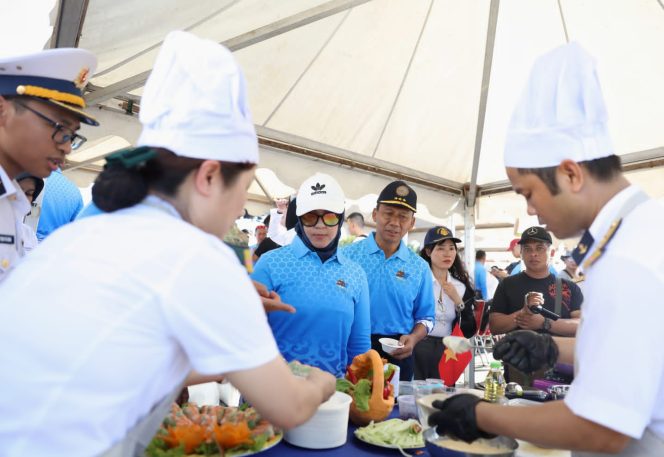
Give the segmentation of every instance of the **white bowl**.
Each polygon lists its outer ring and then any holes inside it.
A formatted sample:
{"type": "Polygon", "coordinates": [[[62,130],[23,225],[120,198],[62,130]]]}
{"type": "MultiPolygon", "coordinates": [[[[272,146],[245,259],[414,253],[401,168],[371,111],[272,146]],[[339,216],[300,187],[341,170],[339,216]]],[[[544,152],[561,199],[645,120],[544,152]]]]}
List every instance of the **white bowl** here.
{"type": "Polygon", "coordinates": [[[380,338],[379,341],[381,344],[382,348],[386,353],[391,354],[397,349],[404,347],[404,344],[400,342],[397,340],[390,338],[380,338]]]}
{"type": "Polygon", "coordinates": [[[336,392],[326,402],[320,405],[317,411],[308,421],[301,425],[284,432],[284,439],[289,443],[296,446],[311,449],[325,449],[337,447],[344,445],[347,440],[348,422],[350,405],[353,399],[348,395],[341,392],[336,392]]]}

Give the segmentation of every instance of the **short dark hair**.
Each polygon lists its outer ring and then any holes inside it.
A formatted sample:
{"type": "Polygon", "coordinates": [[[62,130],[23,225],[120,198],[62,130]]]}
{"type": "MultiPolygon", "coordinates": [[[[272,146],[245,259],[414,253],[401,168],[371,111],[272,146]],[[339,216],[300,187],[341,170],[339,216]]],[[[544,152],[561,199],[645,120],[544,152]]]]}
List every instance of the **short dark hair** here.
{"type": "MultiPolygon", "coordinates": [[[[616,177],[622,170],[622,165],[620,157],[616,155],[609,156],[591,160],[579,162],[579,165],[583,166],[588,172],[592,176],[600,182],[606,182],[616,177]]],[[[552,195],[556,195],[561,191],[556,180],[556,174],[557,166],[552,167],[538,168],[517,168],[518,174],[533,174],[540,178],[552,195]]]]}
{"type": "Polygon", "coordinates": [[[481,260],[486,258],[486,252],[483,250],[477,250],[476,252],[475,259],[477,260],[481,260]]]}
{"type": "Polygon", "coordinates": [[[358,212],[352,212],[347,218],[347,220],[351,220],[357,224],[360,228],[364,228],[365,224],[364,218],[362,214],[358,212]]]}

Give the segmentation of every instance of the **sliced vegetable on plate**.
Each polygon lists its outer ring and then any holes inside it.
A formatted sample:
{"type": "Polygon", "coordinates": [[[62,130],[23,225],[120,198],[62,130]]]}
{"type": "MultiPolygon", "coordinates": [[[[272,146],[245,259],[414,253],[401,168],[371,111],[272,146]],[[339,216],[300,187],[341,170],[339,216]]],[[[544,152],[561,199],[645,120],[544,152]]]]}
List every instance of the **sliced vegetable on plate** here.
{"type": "Polygon", "coordinates": [[[373,422],[364,427],[358,428],[355,432],[355,436],[360,440],[369,444],[382,447],[391,448],[410,449],[421,448],[425,446],[421,425],[414,419],[403,420],[399,419],[391,419],[386,421],[375,423],[373,422]]]}
{"type": "Polygon", "coordinates": [[[226,457],[236,457],[254,454],[277,444],[282,439],[282,433],[261,417],[259,413],[252,407],[199,406],[193,403],[187,403],[181,407],[174,403],[168,416],[146,450],[146,457],[175,457],[200,455],[205,456],[220,456],[220,447],[226,457]]]}

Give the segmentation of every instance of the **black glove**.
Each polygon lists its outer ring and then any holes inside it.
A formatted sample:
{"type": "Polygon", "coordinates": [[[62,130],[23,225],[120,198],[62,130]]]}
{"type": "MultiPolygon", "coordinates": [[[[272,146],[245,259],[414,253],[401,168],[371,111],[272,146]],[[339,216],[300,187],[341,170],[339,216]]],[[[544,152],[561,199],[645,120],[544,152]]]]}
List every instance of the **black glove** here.
{"type": "Polygon", "coordinates": [[[477,429],[476,412],[476,407],[477,403],[483,400],[472,394],[457,394],[443,401],[439,400],[433,401],[432,406],[441,410],[431,414],[428,419],[429,426],[436,426],[436,430],[438,434],[451,436],[469,443],[479,438],[492,438],[496,436],[477,429]]]}
{"type": "Polygon", "coordinates": [[[542,368],[550,368],[554,366],[558,358],[558,349],[556,344],[551,336],[547,334],[539,334],[530,330],[517,330],[508,334],[497,343],[493,350],[493,358],[502,360],[513,366],[519,370],[526,373],[531,373],[542,368]]]}

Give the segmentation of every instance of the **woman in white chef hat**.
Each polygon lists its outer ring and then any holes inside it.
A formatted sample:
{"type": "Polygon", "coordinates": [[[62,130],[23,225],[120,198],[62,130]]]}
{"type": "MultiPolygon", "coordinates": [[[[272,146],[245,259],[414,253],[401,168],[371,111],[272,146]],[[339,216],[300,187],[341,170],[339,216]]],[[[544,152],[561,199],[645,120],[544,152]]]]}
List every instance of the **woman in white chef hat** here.
{"type": "Polygon", "coordinates": [[[137,148],[110,155],[93,196],[96,205],[110,213],[82,220],[56,231],[0,287],[2,322],[0,341],[13,350],[0,353],[0,390],[8,394],[0,406],[1,416],[12,419],[0,421],[0,444],[3,455],[140,455],[166,414],[166,408],[192,370],[199,374],[196,383],[225,375],[269,422],[287,428],[306,421],[334,391],[334,377],[315,368],[307,378],[295,378],[280,356],[257,292],[233,252],[219,240],[242,211],[258,158],[257,139],[247,106],[244,80],[230,52],[218,44],[180,31],[167,36],[143,94],[140,117],[144,128],[137,148]]]}

